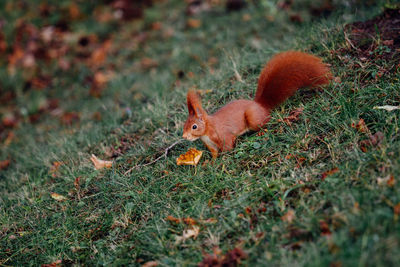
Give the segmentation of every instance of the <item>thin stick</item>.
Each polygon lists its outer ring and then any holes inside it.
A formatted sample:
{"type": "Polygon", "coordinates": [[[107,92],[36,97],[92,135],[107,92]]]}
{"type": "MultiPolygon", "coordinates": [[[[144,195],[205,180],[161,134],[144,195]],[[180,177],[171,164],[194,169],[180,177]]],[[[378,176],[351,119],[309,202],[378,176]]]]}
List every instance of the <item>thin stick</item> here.
{"type": "Polygon", "coordinates": [[[166,148],[164,154],[163,154],[154,160],[148,163],[140,165],[137,165],[131,168],[123,174],[125,175],[129,174],[132,170],[137,169],[141,167],[147,166],[153,164],[159,160],[164,157],[167,157],[168,151],[178,144],[182,142],[182,140],[180,140],[173,143],[173,144],[166,148]]]}

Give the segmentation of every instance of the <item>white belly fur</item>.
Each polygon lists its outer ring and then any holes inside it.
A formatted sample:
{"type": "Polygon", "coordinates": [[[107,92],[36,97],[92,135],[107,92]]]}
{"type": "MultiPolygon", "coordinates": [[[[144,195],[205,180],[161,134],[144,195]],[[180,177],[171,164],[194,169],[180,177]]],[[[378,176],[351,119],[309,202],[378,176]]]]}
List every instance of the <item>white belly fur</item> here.
{"type": "Polygon", "coordinates": [[[218,148],[216,144],[212,141],[211,140],[208,136],[201,136],[200,138],[202,142],[203,142],[207,145],[205,146],[211,147],[217,150],[218,150],[218,148]]]}

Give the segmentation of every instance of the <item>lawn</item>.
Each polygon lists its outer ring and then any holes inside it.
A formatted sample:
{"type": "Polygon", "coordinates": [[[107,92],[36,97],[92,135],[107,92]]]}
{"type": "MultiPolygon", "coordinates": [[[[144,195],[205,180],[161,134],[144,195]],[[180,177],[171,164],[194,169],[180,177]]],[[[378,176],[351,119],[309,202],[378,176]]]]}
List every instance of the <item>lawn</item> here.
{"type": "Polygon", "coordinates": [[[400,43],[395,32],[400,17],[396,1],[260,1],[245,1],[247,5],[226,6],[226,1],[206,1],[198,6],[185,1],[76,1],[64,0],[56,2],[35,0],[31,1],[2,1],[0,5],[0,266],[91,266],[96,265],[195,266],[396,266],[400,261],[400,81],[400,43]],[[190,142],[182,139],[182,129],[187,116],[186,93],[189,89],[202,90],[202,105],[210,114],[233,99],[254,97],[259,72],[272,55],[290,49],[304,51],[317,55],[330,65],[335,80],[321,90],[302,89],[274,111],[264,131],[239,136],[234,150],[223,153],[213,162],[210,153],[200,141],[190,142]],[[177,166],[175,159],[192,147],[204,151],[198,166],[177,166]],[[92,154],[103,160],[112,161],[111,168],[95,169],[90,159],[92,154]],[[398,108],[393,110],[379,108],[387,105],[398,108]]]}

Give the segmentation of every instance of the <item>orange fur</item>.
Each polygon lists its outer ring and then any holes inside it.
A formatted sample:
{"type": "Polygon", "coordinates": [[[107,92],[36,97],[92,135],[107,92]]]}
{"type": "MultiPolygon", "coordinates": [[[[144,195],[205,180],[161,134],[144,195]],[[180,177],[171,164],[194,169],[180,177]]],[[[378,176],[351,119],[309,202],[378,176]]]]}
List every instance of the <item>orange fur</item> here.
{"type": "Polygon", "coordinates": [[[212,153],[213,158],[217,157],[219,151],[227,151],[234,148],[236,138],[249,130],[257,131],[269,121],[271,109],[282,103],[289,97],[294,94],[297,89],[303,87],[314,87],[326,84],[333,78],[327,66],[319,58],[309,54],[294,51],[290,51],[278,54],[269,61],[262,71],[258,83],[255,100],[237,100],[229,103],[210,116],[203,110],[200,98],[196,91],[189,91],[187,95],[187,102],[189,115],[184,127],[183,137],[191,141],[201,139],[212,153]]]}

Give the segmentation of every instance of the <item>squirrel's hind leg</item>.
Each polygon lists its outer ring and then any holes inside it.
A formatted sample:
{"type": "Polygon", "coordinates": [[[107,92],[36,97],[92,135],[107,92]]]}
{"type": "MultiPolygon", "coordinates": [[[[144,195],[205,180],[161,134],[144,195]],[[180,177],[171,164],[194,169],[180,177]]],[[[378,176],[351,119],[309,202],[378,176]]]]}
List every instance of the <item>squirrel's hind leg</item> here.
{"type": "Polygon", "coordinates": [[[245,118],[248,129],[249,129],[253,131],[259,131],[270,119],[270,111],[261,106],[257,104],[255,104],[248,108],[245,112],[245,118]]]}

